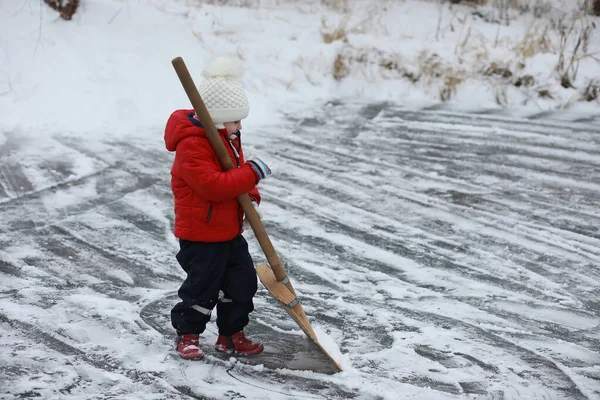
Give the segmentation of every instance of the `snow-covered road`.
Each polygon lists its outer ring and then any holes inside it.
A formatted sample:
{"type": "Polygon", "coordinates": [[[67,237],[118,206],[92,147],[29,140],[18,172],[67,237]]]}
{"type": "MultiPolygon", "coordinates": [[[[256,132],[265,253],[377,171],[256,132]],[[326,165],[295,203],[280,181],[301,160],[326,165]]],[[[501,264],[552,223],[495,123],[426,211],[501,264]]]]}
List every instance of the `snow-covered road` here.
{"type": "MultiPolygon", "coordinates": [[[[209,353],[207,362],[186,363],[173,355],[168,315],[183,275],[174,257],[178,245],[172,234],[172,203],[169,170],[172,157],[161,144],[161,132],[148,132],[149,140],[80,139],[86,135],[30,138],[13,131],[0,133],[0,398],[62,399],[297,398],[328,399],[600,399],[600,123],[520,119],[439,111],[410,111],[394,105],[331,102],[304,117],[290,116],[288,126],[244,133],[247,155],[257,154],[274,165],[275,175],[261,184],[263,221],[314,326],[336,342],[344,356],[345,372],[333,375],[247,364],[247,360],[226,360],[209,353]]],[[[273,330],[298,341],[304,340],[296,326],[261,286],[257,295],[252,331],[273,330]]],[[[264,261],[256,241],[247,234],[256,264],[264,261]]],[[[214,325],[203,342],[209,350],[214,340],[214,325]]]]}

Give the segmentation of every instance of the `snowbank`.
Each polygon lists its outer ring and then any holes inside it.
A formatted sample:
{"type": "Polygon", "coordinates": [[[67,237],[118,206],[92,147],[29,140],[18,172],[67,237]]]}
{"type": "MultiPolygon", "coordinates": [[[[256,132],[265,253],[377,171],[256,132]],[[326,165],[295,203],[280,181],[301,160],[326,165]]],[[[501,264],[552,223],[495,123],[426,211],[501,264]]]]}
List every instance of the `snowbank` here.
{"type": "Polygon", "coordinates": [[[243,61],[251,106],[247,129],[257,129],[263,124],[277,124],[283,112],[292,113],[331,98],[363,98],[367,100],[399,102],[413,108],[443,102],[465,109],[507,108],[530,112],[564,108],[593,113],[598,111],[597,91],[600,76],[597,56],[600,46],[593,24],[598,18],[580,14],[564,0],[555,0],[555,8],[502,11],[489,6],[475,8],[423,1],[281,1],[231,0],[227,3],[244,7],[210,5],[198,0],[86,0],[70,22],[61,20],[56,12],[40,2],[4,2],[0,3],[0,127],[5,131],[72,134],[84,137],[91,135],[151,135],[155,140],[171,110],[189,105],[169,61],[181,55],[197,80],[203,68],[215,55],[234,55],[243,61]]]}

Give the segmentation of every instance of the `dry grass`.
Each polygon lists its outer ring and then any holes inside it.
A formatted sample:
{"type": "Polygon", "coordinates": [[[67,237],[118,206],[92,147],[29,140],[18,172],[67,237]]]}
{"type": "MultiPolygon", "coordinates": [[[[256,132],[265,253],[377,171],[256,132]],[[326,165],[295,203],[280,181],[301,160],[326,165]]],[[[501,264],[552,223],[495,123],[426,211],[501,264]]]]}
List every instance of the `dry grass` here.
{"type": "Polygon", "coordinates": [[[535,85],[535,79],[532,75],[528,75],[526,74],[515,79],[513,83],[515,87],[530,87],[535,85]]]}
{"type": "Polygon", "coordinates": [[[336,23],[330,25],[324,16],[321,20],[321,27],[320,32],[324,42],[328,44],[338,41],[348,42],[348,35],[353,34],[376,33],[381,32],[388,34],[387,28],[382,20],[385,14],[385,2],[372,3],[365,9],[361,9],[356,11],[362,18],[353,18],[353,15],[349,11],[344,13],[343,17],[336,23]]]}
{"type": "Polygon", "coordinates": [[[351,72],[361,72],[368,79],[372,78],[376,79],[380,78],[387,79],[406,79],[413,83],[417,82],[421,79],[422,75],[405,67],[406,64],[399,54],[391,54],[383,52],[377,49],[358,49],[348,45],[343,47],[334,59],[333,68],[333,75],[336,80],[341,80],[348,76],[351,72]]]}
{"type": "Polygon", "coordinates": [[[588,102],[596,101],[600,100],[600,79],[592,79],[584,89],[581,98],[588,102]]]}
{"type": "Polygon", "coordinates": [[[457,87],[464,81],[464,77],[456,76],[447,76],[444,80],[441,88],[440,89],[439,93],[440,100],[445,101],[449,100],[456,95],[457,91],[457,87]]]}
{"type": "Polygon", "coordinates": [[[538,19],[544,17],[555,17],[559,14],[564,13],[570,13],[579,10],[583,11],[585,14],[600,15],[600,0],[563,0],[561,3],[556,0],[428,0],[431,1],[439,1],[452,4],[460,4],[470,6],[475,9],[472,14],[483,19],[487,22],[509,25],[515,19],[524,14],[529,14],[538,19]]]}
{"type": "Polygon", "coordinates": [[[513,77],[513,73],[507,65],[501,64],[497,62],[492,62],[488,67],[484,68],[481,72],[484,76],[495,76],[500,77],[505,79],[509,79],[513,77]]]}
{"type": "Polygon", "coordinates": [[[378,78],[391,79],[405,79],[414,84],[421,81],[427,85],[439,88],[439,98],[443,101],[448,101],[456,95],[459,87],[467,78],[466,70],[450,65],[443,60],[437,55],[422,51],[417,58],[417,67],[413,70],[407,68],[406,63],[399,54],[390,54],[374,49],[357,49],[346,45],[336,56],[333,63],[333,77],[339,81],[345,78],[352,72],[360,71],[368,78],[376,73],[378,78]]]}
{"type": "Polygon", "coordinates": [[[553,48],[552,44],[552,40],[550,36],[550,27],[545,24],[535,24],[533,21],[525,33],[521,41],[520,41],[514,46],[514,50],[524,58],[530,58],[538,54],[551,52],[553,48]]]}
{"type": "Polygon", "coordinates": [[[335,80],[339,81],[346,77],[349,74],[350,70],[347,65],[347,63],[344,59],[341,54],[338,54],[335,59],[334,61],[333,70],[333,76],[335,80]]]}
{"type": "Polygon", "coordinates": [[[439,87],[439,97],[441,101],[448,101],[456,95],[459,85],[465,81],[467,77],[466,70],[458,68],[445,62],[436,54],[430,54],[426,51],[422,51],[418,56],[418,60],[420,75],[419,79],[430,85],[439,87]]]}
{"type": "Polygon", "coordinates": [[[349,3],[348,5],[348,0],[321,0],[321,4],[327,7],[328,9],[337,11],[343,13],[348,13],[350,10],[349,3]]]}
{"type": "MultiPolygon", "coordinates": [[[[515,15],[526,13],[530,13],[539,18],[552,12],[553,8],[552,0],[428,0],[430,1],[443,2],[453,4],[462,4],[472,6],[478,9],[475,12],[490,22],[501,22],[508,23],[512,17],[508,15],[510,10],[515,15]],[[486,7],[491,10],[495,10],[495,14],[491,15],[479,9],[486,7]]],[[[313,7],[323,6],[330,10],[336,11],[345,14],[351,12],[351,6],[355,6],[354,0],[243,0],[187,0],[188,5],[199,5],[206,4],[222,6],[256,8],[266,5],[273,5],[280,4],[281,2],[313,7]]],[[[600,0],[572,0],[573,4],[591,14],[600,15],[600,0]]],[[[47,0],[53,2],[75,1],[73,0],[47,0]]]]}
{"type": "MultiPolygon", "coordinates": [[[[553,84],[557,78],[563,87],[573,89],[577,83],[579,87],[571,97],[572,101],[599,101],[600,80],[587,80],[585,87],[577,80],[580,63],[589,58],[600,61],[590,50],[594,26],[583,5],[576,13],[566,13],[553,10],[553,14],[542,19],[534,18],[520,39],[497,35],[495,39],[484,36],[468,20],[472,14],[468,11],[462,21],[455,11],[448,27],[457,37],[453,57],[443,57],[424,51],[409,60],[394,50],[383,51],[375,47],[356,48],[352,46],[352,33],[372,32],[364,28],[367,24],[350,26],[350,17],[346,15],[336,24],[328,25],[327,21],[322,20],[321,34],[325,43],[339,42],[343,44],[333,61],[332,72],[335,79],[340,81],[350,76],[362,76],[367,79],[400,79],[437,89],[440,101],[448,101],[455,97],[462,84],[471,79],[480,79],[491,85],[496,101],[499,105],[508,105],[508,91],[518,89],[528,100],[522,101],[535,103],[541,108],[536,99],[561,100],[566,95],[553,84]],[[541,60],[535,57],[542,54],[556,56],[555,73],[547,79],[530,71],[541,60]],[[506,59],[502,61],[497,60],[499,47],[506,53],[506,59]]],[[[548,13],[549,0],[490,0],[486,1],[472,0],[471,5],[516,10],[521,13],[529,11],[536,15],[548,13]]],[[[440,27],[447,29],[438,18],[438,35],[443,34],[440,27]]]]}
{"type": "Polygon", "coordinates": [[[350,17],[347,14],[340,22],[337,26],[333,27],[328,26],[325,17],[321,18],[321,34],[324,42],[328,44],[340,40],[347,43],[348,39],[347,37],[348,29],[348,25],[350,17]]]}
{"type": "Polygon", "coordinates": [[[518,63],[512,67],[506,63],[492,62],[486,67],[479,71],[481,75],[490,79],[490,83],[494,92],[495,101],[499,105],[504,106],[508,104],[507,90],[511,85],[521,90],[522,93],[531,98],[531,94],[527,92],[536,84],[535,78],[529,74],[523,74],[525,63],[518,63]]]}
{"type": "MultiPolygon", "coordinates": [[[[589,18],[587,14],[587,4],[582,4],[580,9],[571,14],[563,14],[557,19],[551,19],[545,22],[532,23],[523,38],[513,49],[520,54],[523,65],[529,59],[539,54],[550,53],[557,54],[557,60],[554,68],[560,81],[561,86],[568,89],[576,88],[574,84],[578,76],[581,61],[589,58],[600,61],[596,55],[590,53],[589,48],[596,26],[589,18]]],[[[542,91],[538,95],[545,98],[553,98],[549,93],[542,91]]]]}

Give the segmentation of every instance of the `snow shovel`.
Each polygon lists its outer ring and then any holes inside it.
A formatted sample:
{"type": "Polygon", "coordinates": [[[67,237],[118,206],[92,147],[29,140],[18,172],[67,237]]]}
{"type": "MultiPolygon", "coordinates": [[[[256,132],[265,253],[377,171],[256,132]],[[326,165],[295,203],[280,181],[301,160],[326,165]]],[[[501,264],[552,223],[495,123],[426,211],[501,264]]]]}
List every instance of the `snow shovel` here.
{"type": "MultiPolygon", "coordinates": [[[[288,277],[264,227],[257,212],[254,207],[248,194],[242,194],[237,198],[270,265],[262,264],[255,269],[262,283],[279,302],[284,309],[294,320],[303,331],[324,353],[341,372],[341,367],[321,345],[307,317],[288,277]]],[[[208,139],[218,158],[223,170],[226,171],[235,168],[217,130],[182,58],[178,57],[172,60],[172,64],[191,103],[199,119],[207,134],[208,139]]]]}

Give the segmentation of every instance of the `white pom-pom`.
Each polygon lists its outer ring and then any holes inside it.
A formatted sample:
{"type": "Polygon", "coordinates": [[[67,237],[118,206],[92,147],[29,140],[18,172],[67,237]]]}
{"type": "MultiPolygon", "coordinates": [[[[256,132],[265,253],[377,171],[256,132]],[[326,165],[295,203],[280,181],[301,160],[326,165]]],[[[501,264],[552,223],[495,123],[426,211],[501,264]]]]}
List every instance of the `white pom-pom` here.
{"type": "Polygon", "coordinates": [[[240,65],[235,59],[227,57],[218,57],[211,63],[203,73],[204,77],[208,79],[220,77],[232,79],[236,79],[240,78],[242,74],[242,70],[240,65]]]}

